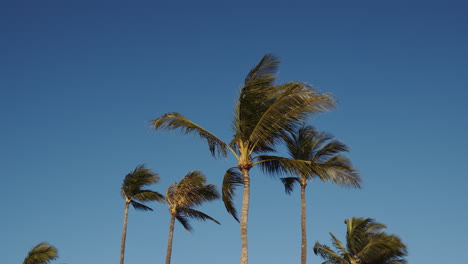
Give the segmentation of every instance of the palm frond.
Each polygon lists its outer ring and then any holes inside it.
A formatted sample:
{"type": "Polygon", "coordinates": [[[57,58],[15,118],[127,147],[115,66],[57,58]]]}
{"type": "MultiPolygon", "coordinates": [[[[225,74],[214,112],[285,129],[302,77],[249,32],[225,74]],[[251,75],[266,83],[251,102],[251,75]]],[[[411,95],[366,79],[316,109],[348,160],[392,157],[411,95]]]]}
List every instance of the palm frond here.
{"type": "Polygon", "coordinates": [[[334,234],[330,233],[329,233],[332,238],[332,244],[338,251],[342,256],[348,253],[346,248],[345,248],[341,242],[334,234]]]}
{"type": "Polygon", "coordinates": [[[142,211],[153,211],[153,209],[141,203],[139,203],[135,201],[132,200],[130,203],[131,203],[134,208],[134,209],[142,211]]]}
{"type": "Polygon", "coordinates": [[[286,144],[287,149],[291,158],[295,159],[304,160],[312,160],[313,156],[314,144],[314,138],[316,138],[318,134],[317,130],[311,126],[306,126],[304,125],[295,131],[289,131],[282,135],[283,140],[286,144]]]}
{"type": "Polygon", "coordinates": [[[331,141],[317,151],[314,158],[317,162],[321,162],[324,161],[337,154],[345,152],[349,152],[349,147],[343,143],[337,140],[331,140],[331,141]]]}
{"type": "Polygon", "coordinates": [[[192,228],[187,218],[183,215],[179,213],[176,214],[176,219],[180,222],[185,229],[190,232],[192,231],[192,228]]]}
{"type": "Polygon", "coordinates": [[[44,242],[41,242],[28,252],[27,256],[26,257],[23,262],[23,264],[46,264],[57,258],[58,258],[58,252],[56,248],[44,242]]]}
{"type": "Polygon", "coordinates": [[[299,160],[282,157],[278,156],[268,155],[261,155],[254,158],[259,161],[254,163],[254,166],[258,164],[263,171],[268,174],[274,176],[286,174],[293,175],[312,175],[313,173],[310,166],[311,162],[306,160],[299,160]]]}
{"type": "Polygon", "coordinates": [[[246,141],[249,137],[252,130],[264,111],[268,108],[271,92],[274,91],[274,83],[276,79],[276,74],[279,62],[277,58],[271,54],[267,54],[262,59],[248,74],[245,80],[244,86],[241,88],[238,102],[236,106],[235,116],[233,125],[236,133],[234,137],[233,141],[246,141]]]}
{"type": "Polygon", "coordinates": [[[394,235],[390,235],[383,232],[372,234],[372,238],[370,241],[359,253],[358,257],[363,260],[370,263],[374,263],[383,262],[384,259],[386,262],[395,261],[406,261],[402,258],[407,255],[407,250],[406,245],[402,242],[400,238],[394,235]]]}
{"type": "Polygon", "coordinates": [[[143,202],[152,201],[163,202],[165,199],[165,197],[161,194],[158,192],[150,190],[141,190],[141,191],[137,193],[132,197],[135,199],[143,202]]]}
{"type": "Polygon", "coordinates": [[[152,120],[152,125],[155,130],[165,129],[166,130],[174,130],[179,129],[185,134],[195,134],[206,140],[208,144],[210,152],[214,157],[218,156],[227,157],[227,152],[228,146],[224,142],[202,127],[189,120],[180,114],[175,112],[171,113],[168,113],[156,119],[152,120]]]}
{"type": "Polygon", "coordinates": [[[194,209],[188,208],[182,207],[184,208],[179,208],[179,212],[187,217],[195,219],[204,221],[206,220],[210,220],[218,224],[220,224],[218,221],[206,214],[200,211],[194,209]]]}
{"type": "Polygon", "coordinates": [[[180,186],[186,185],[189,186],[202,186],[205,184],[206,180],[206,176],[200,171],[194,170],[195,171],[191,171],[185,175],[179,183],[180,186]]]}
{"type": "Polygon", "coordinates": [[[287,131],[292,131],[302,125],[311,114],[328,110],[334,106],[334,101],[328,94],[320,94],[304,83],[295,82],[291,82],[283,85],[278,86],[268,101],[269,103],[268,107],[262,114],[251,131],[248,140],[254,144],[258,150],[268,149],[274,146],[281,139],[283,134],[287,131]]]}
{"type": "Polygon", "coordinates": [[[342,264],[346,263],[346,260],[341,257],[340,255],[335,252],[329,247],[325,245],[323,245],[318,242],[316,242],[313,249],[315,255],[318,255],[327,261],[323,263],[342,264]]]}
{"type": "Polygon", "coordinates": [[[239,220],[237,216],[237,211],[235,207],[233,202],[234,194],[236,187],[240,185],[243,185],[243,180],[241,175],[235,168],[231,168],[226,171],[226,172],[223,179],[222,192],[222,199],[229,214],[233,216],[235,220],[239,222],[239,220]]]}
{"type": "Polygon", "coordinates": [[[362,180],[358,171],[350,164],[349,160],[345,156],[337,155],[322,163],[315,163],[314,161],[312,166],[317,177],[318,177],[324,182],[332,181],[334,183],[338,185],[359,188],[362,180]]]}
{"type": "Polygon", "coordinates": [[[300,184],[300,179],[296,177],[288,177],[284,178],[280,178],[281,182],[283,183],[285,187],[285,191],[287,194],[291,194],[296,183],[300,184]]]}

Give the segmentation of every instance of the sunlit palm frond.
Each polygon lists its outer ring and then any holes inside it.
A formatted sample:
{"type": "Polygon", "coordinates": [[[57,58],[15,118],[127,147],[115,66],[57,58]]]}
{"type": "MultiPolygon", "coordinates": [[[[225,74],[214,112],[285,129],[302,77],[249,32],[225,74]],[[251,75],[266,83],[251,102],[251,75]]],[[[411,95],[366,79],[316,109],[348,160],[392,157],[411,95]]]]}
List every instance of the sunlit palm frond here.
{"type": "Polygon", "coordinates": [[[167,188],[166,195],[166,201],[170,209],[170,211],[175,212],[177,220],[183,225],[186,230],[191,231],[188,218],[193,218],[199,220],[205,220],[207,219],[212,220],[218,223],[217,221],[204,213],[194,209],[192,207],[201,205],[206,202],[218,199],[220,195],[215,185],[210,184],[206,184],[206,177],[201,171],[192,171],[185,175],[179,183],[175,183],[167,188]]]}
{"type": "Polygon", "coordinates": [[[229,214],[231,214],[235,219],[235,220],[239,222],[239,220],[237,216],[237,211],[234,205],[233,199],[234,199],[235,190],[237,186],[243,185],[243,180],[241,174],[234,168],[229,168],[231,169],[227,170],[225,174],[223,179],[222,192],[222,199],[229,214]]]}
{"type": "Polygon", "coordinates": [[[278,156],[268,155],[260,155],[254,159],[259,160],[253,164],[257,165],[258,164],[263,171],[268,174],[274,176],[286,174],[301,175],[307,175],[307,177],[313,173],[310,166],[312,162],[305,160],[299,160],[282,157],[278,156]]]}
{"type": "Polygon", "coordinates": [[[348,254],[346,247],[342,244],[342,243],[335,235],[330,232],[331,233],[329,233],[332,238],[332,245],[337,249],[339,254],[343,255],[348,254]]]}
{"type": "Polygon", "coordinates": [[[312,163],[311,167],[316,177],[320,178],[324,182],[332,182],[338,185],[350,187],[359,188],[362,180],[360,175],[358,171],[354,168],[352,166],[348,166],[338,161],[339,157],[335,156],[328,161],[323,163],[312,163]]]}
{"type": "Polygon", "coordinates": [[[269,106],[262,114],[251,131],[248,140],[254,143],[255,148],[254,151],[271,148],[281,139],[283,134],[287,131],[292,131],[297,128],[312,114],[328,110],[334,106],[334,100],[328,95],[324,94],[320,94],[304,83],[295,82],[291,82],[279,87],[269,100],[269,106]]]}
{"type": "Polygon", "coordinates": [[[142,211],[153,211],[153,209],[141,203],[136,202],[136,201],[133,200],[131,201],[130,202],[134,208],[134,209],[142,211]]]}
{"type": "Polygon", "coordinates": [[[322,263],[342,264],[347,264],[346,260],[341,257],[340,255],[335,252],[329,247],[325,245],[319,244],[321,243],[316,242],[313,249],[315,254],[318,255],[327,261],[322,263]]]}
{"type": "Polygon", "coordinates": [[[141,191],[137,193],[132,197],[135,199],[139,201],[145,202],[150,201],[156,201],[160,202],[164,201],[164,196],[158,192],[157,192],[150,190],[141,190],[141,191]]]}
{"type": "Polygon", "coordinates": [[[239,99],[236,106],[236,110],[234,120],[234,126],[235,132],[234,141],[246,141],[262,114],[268,107],[269,103],[268,101],[271,97],[271,93],[274,89],[274,83],[276,79],[276,75],[279,62],[277,58],[271,54],[267,54],[262,59],[249,73],[246,78],[244,85],[240,90],[239,99]]]}
{"type": "Polygon", "coordinates": [[[218,224],[220,224],[217,220],[202,212],[194,209],[188,208],[179,208],[179,212],[185,216],[191,218],[204,221],[206,220],[210,220],[218,224]]]}
{"type": "Polygon", "coordinates": [[[284,178],[280,178],[281,182],[283,183],[285,187],[285,191],[287,194],[291,194],[296,183],[300,184],[300,179],[296,177],[288,177],[284,178]]]}
{"type": "Polygon", "coordinates": [[[406,245],[402,242],[400,238],[394,235],[390,235],[383,232],[379,232],[372,235],[372,239],[359,253],[358,257],[367,263],[377,264],[382,262],[387,263],[391,261],[406,261],[402,258],[407,255],[407,250],[406,245]]]}
{"type": "Polygon", "coordinates": [[[184,176],[181,180],[178,185],[181,186],[189,186],[193,187],[197,186],[203,186],[206,182],[206,177],[201,171],[193,170],[195,171],[191,171],[184,176]]]}
{"type": "Polygon", "coordinates": [[[169,200],[173,203],[177,205],[176,207],[189,207],[196,206],[200,205],[205,202],[214,200],[219,198],[219,194],[215,186],[210,184],[205,184],[206,178],[204,174],[199,171],[192,171],[187,174],[180,182],[175,184],[167,190],[172,190],[172,192],[168,192],[167,196],[169,200]]]}
{"type": "Polygon", "coordinates": [[[202,127],[189,120],[180,114],[175,112],[171,113],[168,113],[156,119],[152,120],[152,125],[155,130],[165,129],[166,130],[174,130],[179,129],[185,134],[195,134],[206,140],[208,144],[210,152],[214,156],[218,156],[227,157],[227,152],[228,146],[224,142],[202,127]]]}
{"type": "Polygon", "coordinates": [[[41,242],[28,252],[28,254],[25,259],[24,258],[23,264],[46,264],[57,258],[58,258],[58,252],[56,248],[44,242],[41,242]]]}

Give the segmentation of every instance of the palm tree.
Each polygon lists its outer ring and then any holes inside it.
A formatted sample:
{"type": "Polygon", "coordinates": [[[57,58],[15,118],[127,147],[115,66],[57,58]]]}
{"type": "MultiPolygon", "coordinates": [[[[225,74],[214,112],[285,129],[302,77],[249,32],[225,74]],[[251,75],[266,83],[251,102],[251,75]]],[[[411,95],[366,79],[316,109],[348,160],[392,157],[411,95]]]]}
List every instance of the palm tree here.
{"type": "MultiPolygon", "coordinates": [[[[320,94],[310,86],[301,82],[288,82],[284,84],[275,84],[278,62],[275,56],[267,54],[262,59],[248,74],[241,89],[234,116],[233,125],[234,135],[229,145],[207,130],[178,113],[168,113],[152,121],[152,125],[156,130],[161,129],[171,130],[180,129],[186,134],[195,134],[206,140],[212,155],[225,157],[229,150],[237,160],[237,165],[227,170],[223,179],[222,196],[227,211],[239,222],[233,202],[234,191],[237,186],[243,185],[243,193],[240,226],[242,244],[240,264],[248,264],[248,252],[247,229],[250,192],[250,169],[254,166],[267,160],[261,160],[259,154],[272,151],[284,132],[289,131],[298,126],[312,114],[330,109],[334,106],[334,101],[329,94],[320,94]]],[[[295,171],[293,165],[299,168],[304,166],[287,159],[283,159],[279,162],[286,168],[295,171]]]]}
{"type": "Polygon", "coordinates": [[[333,246],[338,250],[334,252],[330,247],[321,244],[317,242],[314,247],[314,253],[321,256],[325,260],[322,264],[404,264],[408,262],[403,258],[407,255],[407,249],[404,243],[397,236],[387,234],[381,231],[387,227],[373,219],[367,218],[357,218],[353,217],[345,220],[347,226],[346,241],[346,246],[335,236],[331,232],[332,242],[333,246]]]}
{"type": "MultiPolygon", "coordinates": [[[[305,172],[299,171],[297,176],[291,177],[281,178],[287,194],[291,193],[295,185],[299,184],[301,188],[301,229],[302,233],[301,250],[301,263],[305,264],[307,256],[306,214],[306,197],[305,193],[308,181],[316,179],[326,182],[330,181],[336,184],[355,187],[360,187],[360,176],[352,166],[350,161],[340,153],[348,151],[348,147],[328,134],[320,133],[310,126],[304,126],[291,133],[287,133],[284,138],[290,157],[296,160],[308,163],[310,170],[305,172]]],[[[270,156],[263,156],[270,161],[261,164],[264,169],[270,173],[281,172],[282,168],[278,161],[280,157],[274,158],[270,156]]]]}
{"type": "Polygon", "coordinates": [[[200,211],[193,209],[193,207],[198,206],[208,201],[219,199],[219,194],[214,185],[210,184],[206,184],[206,177],[199,171],[191,171],[178,183],[174,183],[173,185],[169,186],[166,192],[166,201],[169,207],[169,211],[171,215],[166,261],[166,264],[170,264],[171,258],[175,218],[179,221],[187,231],[193,230],[189,223],[188,218],[200,220],[210,220],[220,224],[217,220],[200,211]]]}
{"type": "Polygon", "coordinates": [[[149,211],[153,209],[141,203],[151,201],[157,201],[161,202],[164,201],[164,196],[157,192],[142,188],[148,185],[156,183],[160,180],[157,174],[146,168],[142,165],[138,165],[135,170],[127,174],[123,182],[121,190],[121,194],[125,201],[125,205],[121,243],[120,258],[120,264],[124,263],[125,246],[126,238],[128,211],[130,203],[136,210],[149,211]]]}
{"type": "Polygon", "coordinates": [[[24,258],[23,264],[46,264],[55,259],[58,258],[58,252],[56,248],[44,242],[41,242],[28,252],[28,254],[25,259],[24,258]]]}

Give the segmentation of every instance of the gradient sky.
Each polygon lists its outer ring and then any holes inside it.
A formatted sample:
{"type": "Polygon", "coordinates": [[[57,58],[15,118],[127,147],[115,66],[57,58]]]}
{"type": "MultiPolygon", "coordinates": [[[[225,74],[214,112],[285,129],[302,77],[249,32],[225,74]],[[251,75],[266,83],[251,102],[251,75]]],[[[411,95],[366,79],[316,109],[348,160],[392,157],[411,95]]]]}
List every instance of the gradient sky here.
{"type": "MultiPolygon", "coordinates": [[[[322,262],[311,250],[316,240],[330,245],[329,231],[343,239],[345,231],[344,219],[353,216],[371,217],[389,226],[388,232],[399,235],[409,248],[409,263],[467,263],[468,209],[468,174],[464,167],[468,161],[468,105],[468,3],[464,1],[378,1],[346,0],[280,1],[49,1],[0,1],[0,119],[0,169],[3,203],[0,221],[0,250],[3,263],[21,263],[29,249],[43,240],[58,247],[60,258],[55,263],[114,263],[118,261],[124,202],[119,193],[123,177],[141,163],[159,173],[162,182],[152,188],[160,192],[192,170],[203,170],[209,182],[220,186],[225,169],[234,165],[234,159],[218,160],[212,158],[205,143],[193,136],[183,136],[176,132],[153,132],[148,121],[167,112],[177,111],[230,142],[233,106],[244,77],[266,52],[280,56],[279,81],[301,80],[313,85],[323,92],[333,93],[339,102],[337,110],[314,117],[311,124],[334,135],[352,148],[349,156],[364,178],[362,190],[347,189],[313,182],[308,189],[308,212],[309,264],[322,262]]],[[[253,169],[249,234],[250,263],[286,264],[300,262],[300,220],[299,191],[287,196],[278,180],[253,169]]],[[[189,234],[178,224],[175,231],[172,263],[238,263],[240,251],[239,226],[218,201],[199,208],[223,224],[193,222],[194,232],[189,234]]],[[[155,213],[130,211],[127,242],[126,263],[160,263],[164,262],[170,216],[165,205],[153,204],[155,213]]]]}

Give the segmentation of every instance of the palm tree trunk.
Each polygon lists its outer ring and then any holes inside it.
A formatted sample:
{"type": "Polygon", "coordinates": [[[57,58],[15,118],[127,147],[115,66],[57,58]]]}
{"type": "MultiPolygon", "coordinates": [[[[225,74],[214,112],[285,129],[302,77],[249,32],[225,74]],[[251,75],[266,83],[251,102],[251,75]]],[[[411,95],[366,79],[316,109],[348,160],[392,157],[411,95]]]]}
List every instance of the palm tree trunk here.
{"type": "Polygon", "coordinates": [[[123,226],[122,236],[121,240],[120,259],[120,264],[123,264],[124,262],[125,247],[126,237],[127,226],[128,212],[129,206],[131,201],[130,200],[126,200],[124,213],[123,226]]]}
{"type": "Polygon", "coordinates": [[[307,247],[306,226],[306,205],[305,192],[306,186],[305,184],[301,184],[301,230],[302,234],[301,253],[301,264],[306,264],[307,252],[307,247]]]}
{"type": "Polygon", "coordinates": [[[168,244],[166,258],[166,264],[170,264],[171,259],[172,245],[174,228],[175,218],[176,214],[175,213],[171,213],[171,217],[169,233],[168,244]]]}
{"type": "Polygon", "coordinates": [[[250,186],[249,169],[242,169],[243,183],[243,192],[242,209],[240,225],[240,229],[242,245],[240,263],[243,264],[248,264],[248,247],[247,232],[248,214],[249,206],[250,190],[250,186]]]}

